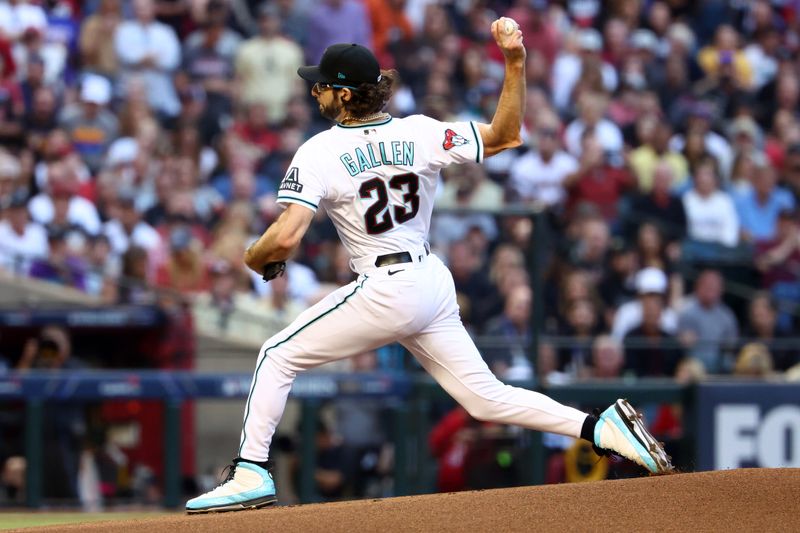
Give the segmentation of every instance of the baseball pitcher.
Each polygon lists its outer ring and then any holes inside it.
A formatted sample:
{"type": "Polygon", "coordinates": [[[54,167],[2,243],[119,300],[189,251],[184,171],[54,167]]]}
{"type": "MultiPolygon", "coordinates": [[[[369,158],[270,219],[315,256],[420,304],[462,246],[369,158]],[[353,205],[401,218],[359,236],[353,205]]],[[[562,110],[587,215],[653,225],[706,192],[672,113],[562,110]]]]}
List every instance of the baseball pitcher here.
{"type": "Polygon", "coordinates": [[[420,115],[397,119],[382,111],[392,94],[393,72],[382,71],[372,52],[356,44],[334,44],[326,50],[318,66],[301,67],[297,74],[314,85],[311,91],[322,115],[336,122],[332,128],[313,137],[299,148],[278,191],[277,200],[287,208],[245,254],[245,263],[268,280],[282,273],[285,261],[295,252],[319,207],[327,210],[349,255],[358,280],[340,288],[300,315],[291,325],[266,341],[259,353],[245,410],[239,448],[226,480],[213,490],[186,502],[188,513],[254,509],[276,502],[275,485],[267,468],[270,443],[297,373],[337,359],[349,357],[394,342],[402,343],[439,384],[475,418],[586,439],[601,451],[621,455],[654,473],[672,470],[670,459],[625,400],[619,400],[598,416],[589,415],[536,392],[504,385],[491,373],[460,320],[452,276],[441,260],[430,252],[427,241],[439,171],[449,164],[478,161],[521,144],[520,132],[525,102],[525,50],[517,24],[503,17],[492,24],[491,31],[505,58],[505,77],[497,108],[490,124],[471,122],[445,123],[420,115]]]}

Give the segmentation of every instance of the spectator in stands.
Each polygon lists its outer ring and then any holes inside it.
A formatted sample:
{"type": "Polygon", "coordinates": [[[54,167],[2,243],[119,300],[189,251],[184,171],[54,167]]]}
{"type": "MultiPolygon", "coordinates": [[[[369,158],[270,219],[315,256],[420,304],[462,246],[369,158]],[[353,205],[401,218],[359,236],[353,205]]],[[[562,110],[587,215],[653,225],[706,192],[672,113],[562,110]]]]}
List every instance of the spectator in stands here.
{"type": "MultiPolygon", "coordinates": [[[[264,308],[264,313],[268,318],[275,332],[280,331],[291,323],[306,307],[306,302],[302,299],[294,295],[290,292],[292,272],[297,273],[298,269],[290,269],[290,271],[282,276],[280,281],[272,286],[270,293],[257,302],[257,306],[264,308]]],[[[318,287],[317,283],[314,287],[318,287]]]]}
{"type": "Polygon", "coordinates": [[[175,290],[182,293],[190,294],[208,290],[210,283],[208,270],[202,259],[198,249],[198,245],[193,236],[190,227],[183,225],[172,227],[169,236],[169,250],[165,259],[158,267],[156,274],[156,286],[175,290]]]}
{"type": "MultiPolygon", "coordinates": [[[[569,111],[574,101],[578,101],[581,90],[587,86],[587,81],[590,77],[592,82],[588,85],[592,90],[613,92],[617,86],[617,73],[613,66],[603,61],[600,54],[603,46],[602,36],[596,30],[589,28],[575,30],[568,34],[565,39],[563,51],[557,57],[552,68],[552,86],[553,102],[556,108],[561,112],[569,111]]],[[[578,133],[573,145],[568,138],[565,143],[569,151],[577,156],[580,152],[580,133],[578,133]]],[[[609,138],[613,141],[614,137],[613,132],[609,138]]],[[[621,147],[621,135],[618,139],[621,147]]],[[[600,109],[601,117],[604,110],[600,109]]],[[[608,130],[613,131],[614,127],[608,130]]]]}
{"type": "Polygon", "coordinates": [[[583,131],[581,142],[582,147],[578,169],[565,177],[563,183],[569,194],[569,211],[574,210],[576,206],[587,204],[596,206],[604,218],[609,222],[615,220],[617,216],[618,203],[624,192],[633,185],[633,178],[627,170],[611,164],[613,160],[609,160],[608,154],[604,150],[593,130],[587,129],[583,131]]]}
{"type": "Polygon", "coordinates": [[[204,27],[189,35],[183,47],[182,56],[183,64],[177,75],[176,83],[182,88],[191,83],[202,87],[206,96],[205,120],[207,121],[209,132],[218,133],[222,128],[221,120],[229,117],[232,112],[233,82],[233,62],[242,39],[239,34],[225,27],[228,11],[224,0],[209,0],[206,4],[206,17],[204,27]]]}
{"type": "Polygon", "coordinates": [[[647,195],[655,186],[655,175],[660,172],[663,174],[670,173],[670,188],[680,188],[687,180],[689,171],[686,159],[679,152],[671,150],[669,146],[669,141],[672,136],[672,129],[670,123],[652,115],[647,115],[640,119],[637,126],[639,140],[642,144],[633,150],[629,156],[630,166],[637,179],[639,192],[647,195]]]}
{"type": "Polygon", "coordinates": [[[42,224],[49,224],[55,216],[55,198],[66,196],[67,208],[67,213],[66,217],[69,224],[79,227],[88,235],[96,235],[101,229],[100,217],[95,206],[90,200],[78,195],[79,185],[78,179],[73,169],[65,163],[57,162],[47,166],[47,183],[44,192],[37,195],[30,200],[29,209],[32,219],[42,224]]]}
{"type": "Polygon", "coordinates": [[[490,297],[492,292],[491,286],[484,268],[482,259],[469,245],[466,241],[455,241],[450,246],[447,258],[449,268],[453,274],[458,301],[464,323],[470,326],[480,328],[489,317],[484,315],[484,311],[479,303],[485,299],[490,297]]]}
{"type": "Polygon", "coordinates": [[[559,333],[561,337],[568,337],[567,345],[562,347],[558,351],[558,370],[578,378],[582,378],[588,375],[588,368],[591,364],[591,354],[594,337],[600,332],[599,314],[593,303],[588,299],[577,299],[568,304],[566,312],[566,322],[563,328],[559,333]]]}
{"type": "Polygon", "coordinates": [[[724,23],[717,28],[713,45],[706,46],[698,52],[697,61],[705,73],[710,76],[719,76],[725,65],[732,65],[734,73],[744,86],[749,88],[753,83],[753,68],[744,52],[739,49],[739,35],[733,27],[724,23]]]}
{"type": "Polygon", "coordinates": [[[783,181],[794,197],[796,203],[800,203],[800,138],[798,142],[794,143],[787,148],[783,169],[783,181]]]}
{"type": "Polygon", "coordinates": [[[237,52],[235,67],[236,76],[242,87],[241,103],[245,105],[260,104],[264,106],[270,123],[278,124],[286,117],[286,107],[298,83],[296,71],[303,63],[303,53],[298,45],[281,34],[282,19],[277,5],[270,3],[263,3],[259,9],[259,35],[244,42],[237,52]]]}
{"type": "Polygon", "coordinates": [[[234,332],[235,338],[247,341],[253,337],[240,330],[241,325],[247,326],[248,317],[238,317],[245,324],[236,324],[235,314],[241,303],[237,301],[240,295],[237,290],[237,285],[233,270],[228,263],[220,260],[213,264],[210,269],[211,279],[209,291],[198,294],[193,303],[193,311],[195,324],[199,331],[207,333],[223,333],[228,335],[234,332]]]}
{"type": "Polygon", "coordinates": [[[749,320],[743,334],[744,339],[756,341],[764,345],[772,355],[777,370],[783,371],[800,362],[800,349],[787,337],[786,330],[779,329],[778,320],[778,308],[770,293],[760,292],[751,297],[748,316],[749,320]]]}
{"type": "MultiPolygon", "coordinates": [[[[270,119],[267,106],[260,102],[253,102],[245,107],[244,112],[247,113],[233,124],[232,131],[240,150],[247,150],[256,163],[261,163],[274,151],[280,147],[281,139],[276,129],[270,127],[270,119]]],[[[243,158],[232,160],[229,171],[233,172],[239,167],[252,168],[253,164],[243,158]]],[[[273,191],[277,188],[272,184],[273,191]]]]}
{"type": "Polygon", "coordinates": [[[121,256],[132,246],[137,246],[143,248],[149,252],[155,251],[162,246],[162,241],[160,236],[154,228],[142,219],[141,214],[136,205],[136,193],[131,189],[125,188],[117,191],[116,201],[110,212],[112,218],[104,224],[103,233],[108,239],[114,253],[121,256]]]}
{"type": "Polygon", "coordinates": [[[239,284],[236,271],[231,264],[224,260],[217,260],[210,266],[210,286],[208,290],[197,294],[192,303],[193,313],[197,329],[205,334],[224,335],[228,338],[260,344],[265,336],[268,337],[278,332],[294,320],[306,307],[305,303],[289,295],[288,288],[290,275],[286,274],[272,286],[272,290],[268,296],[261,298],[256,298],[250,290],[244,291],[239,284]]]}
{"type": "Polygon", "coordinates": [[[621,375],[625,362],[625,357],[621,343],[612,337],[605,335],[601,335],[596,337],[592,345],[592,352],[590,373],[590,377],[594,379],[618,379],[621,375]]]}
{"type": "Polygon", "coordinates": [[[49,231],[52,229],[57,229],[64,233],[64,237],[70,249],[80,255],[85,243],[88,235],[85,229],[77,224],[70,220],[69,215],[70,200],[73,194],[69,187],[62,183],[55,183],[51,189],[51,194],[53,206],[53,217],[44,227],[49,231]]]}
{"type": "Polygon", "coordinates": [[[763,153],[748,151],[738,153],[734,159],[729,182],[731,192],[736,199],[752,190],[752,179],[757,167],[769,165],[767,158],[763,153]]]}
{"type": "Polygon", "coordinates": [[[737,376],[757,378],[769,378],[773,373],[774,366],[772,356],[768,348],[763,344],[754,342],[746,344],[739,352],[733,370],[733,374],[737,376]]]}
{"type": "MultiPolygon", "coordinates": [[[[503,190],[499,185],[489,180],[485,168],[478,163],[468,163],[451,167],[443,174],[446,180],[438,201],[438,207],[445,209],[473,209],[494,212],[501,210],[503,205],[503,190]]],[[[490,213],[465,213],[464,214],[444,213],[438,217],[431,233],[431,242],[436,246],[445,246],[454,241],[464,239],[472,228],[478,228],[491,240],[496,238],[498,231],[494,218],[490,213]]]]}
{"type": "Polygon", "coordinates": [[[309,14],[307,40],[305,48],[306,61],[312,64],[318,64],[320,58],[326,47],[333,43],[339,43],[346,42],[370,46],[372,27],[365,7],[359,2],[352,0],[322,0],[309,14]]]}
{"type": "Polygon", "coordinates": [[[66,106],[59,117],[59,125],[67,131],[74,148],[89,167],[92,172],[96,172],[102,164],[107,149],[118,134],[119,126],[117,119],[106,107],[111,101],[112,91],[110,81],[98,75],[88,74],[83,79],[80,92],[81,102],[66,106]]]}
{"type": "Polygon", "coordinates": [[[569,152],[579,158],[584,150],[584,132],[592,131],[603,155],[607,158],[616,158],[621,157],[623,146],[623,138],[619,127],[604,117],[608,103],[607,97],[603,93],[587,92],[581,95],[578,105],[579,109],[579,117],[569,124],[564,133],[566,146],[569,152]]]}
{"type": "Polygon", "coordinates": [[[86,267],[82,259],[71,251],[67,239],[67,232],[65,228],[51,227],[48,231],[48,243],[49,253],[47,258],[37,259],[32,262],[29,272],[29,277],[74,288],[82,291],[85,290],[85,279],[86,267]]]}
{"type": "Polygon", "coordinates": [[[664,306],[665,302],[664,298],[657,295],[641,298],[642,315],[641,324],[627,333],[624,338],[625,350],[625,368],[639,377],[670,377],[674,375],[678,363],[681,358],[681,350],[676,338],[662,328],[664,306]]]}
{"type": "MultiPolygon", "coordinates": [[[[320,418],[316,424],[315,440],[316,444],[316,453],[314,469],[314,477],[316,492],[326,501],[334,501],[339,499],[343,496],[346,482],[345,464],[341,436],[336,433],[329,423],[320,418]]],[[[295,480],[299,475],[300,464],[298,460],[293,466],[295,480]]]]}
{"type": "Polygon", "coordinates": [[[515,160],[510,168],[509,177],[513,200],[529,203],[534,203],[553,208],[561,207],[565,199],[564,180],[567,175],[577,170],[578,162],[573,156],[562,150],[560,139],[562,125],[557,115],[552,112],[546,111],[537,113],[536,128],[530,138],[530,150],[515,160]]]}
{"type": "Polygon", "coordinates": [[[108,45],[108,37],[114,35],[118,26],[122,20],[121,0],[100,0],[97,10],[86,18],[81,25],[80,38],[79,42],[82,66],[88,71],[112,78],[116,76],[119,67],[114,48],[108,45]]]}
{"type": "Polygon", "coordinates": [[[800,270],[800,228],[797,211],[782,211],[779,215],[776,234],[774,239],[757,243],[754,264],[761,273],[762,286],[769,291],[779,303],[779,326],[783,329],[790,328],[794,319],[793,315],[800,301],[800,280],[797,275],[800,270]]]}
{"type": "MultiPolygon", "coordinates": [[[[51,498],[78,498],[78,479],[79,457],[86,434],[87,424],[83,410],[84,406],[75,402],[55,402],[44,410],[44,440],[53,444],[49,448],[49,453],[45,454],[43,467],[48,473],[48,481],[44,487],[44,496],[51,498]]],[[[72,353],[72,339],[67,329],[61,326],[45,326],[38,335],[27,340],[16,366],[16,371],[25,372],[32,369],[47,370],[52,372],[81,370],[86,368],[86,363],[72,353]]]]}
{"type": "Polygon", "coordinates": [[[724,286],[723,278],[719,272],[714,270],[705,270],[698,276],[693,293],[688,299],[679,316],[678,337],[690,356],[701,361],[710,373],[725,373],[731,370],[730,350],[735,344],[739,335],[739,328],[734,314],[722,301],[724,286]]]}
{"type": "Polygon", "coordinates": [[[21,179],[22,177],[22,166],[18,158],[4,150],[0,149],[0,207],[10,199],[13,192],[22,187],[21,179]]]}
{"type": "MultiPolygon", "coordinates": [[[[472,418],[462,407],[459,406],[449,412],[432,428],[428,441],[431,453],[437,460],[438,468],[436,489],[441,492],[452,492],[476,488],[487,488],[508,485],[508,480],[504,479],[509,469],[504,472],[497,469],[498,446],[502,445],[505,430],[496,424],[480,422],[472,418]]],[[[506,459],[513,461],[513,456],[506,459]]]]}
{"type": "Polygon", "coordinates": [[[21,128],[21,120],[25,109],[23,95],[21,88],[14,76],[14,71],[8,61],[12,58],[6,58],[0,57],[0,141],[5,145],[6,143],[17,144],[22,133],[21,128]]]}
{"type": "Polygon", "coordinates": [[[674,178],[672,166],[665,162],[660,162],[654,170],[652,189],[647,193],[634,194],[626,211],[623,221],[624,233],[627,239],[633,239],[642,223],[653,223],[668,243],[678,243],[686,236],[686,216],[683,201],[672,193],[674,178]]]}
{"type": "Polygon", "coordinates": [[[525,2],[515,2],[506,16],[514,19],[520,26],[529,53],[537,52],[541,54],[548,69],[553,65],[561,44],[561,30],[551,16],[547,0],[533,0],[525,2]]]}
{"type": "Polygon", "coordinates": [[[587,273],[593,282],[599,282],[604,276],[611,242],[610,237],[610,229],[608,225],[602,218],[595,216],[589,216],[581,223],[577,239],[571,249],[569,255],[570,264],[587,273]]]}
{"type": "Polygon", "coordinates": [[[45,258],[49,250],[46,231],[42,225],[30,220],[27,209],[28,201],[27,192],[23,189],[17,189],[5,198],[2,207],[2,220],[0,220],[0,268],[7,271],[18,274],[24,274],[28,272],[32,261],[45,258]]]}
{"type": "Polygon", "coordinates": [[[57,84],[63,80],[67,62],[68,51],[63,43],[50,39],[45,39],[45,28],[39,28],[32,26],[28,26],[20,37],[13,48],[14,60],[19,76],[24,79],[27,75],[29,61],[33,58],[39,58],[43,61],[44,71],[44,80],[47,85],[57,84]]]}
{"type": "Polygon", "coordinates": [[[699,243],[710,245],[719,245],[727,247],[735,247],[739,242],[740,222],[732,199],[728,193],[719,189],[719,177],[713,159],[704,159],[695,169],[693,179],[693,188],[683,195],[683,202],[688,224],[688,236],[699,243]]]}
{"type": "Polygon", "coordinates": [[[157,301],[157,295],[148,281],[148,254],[146,249],[134,245],[129,247],[122,257],[122,265],[121,276],[117,298],[119,303],[137,305],[154,305],[157,301]]]}
{"type": "MultiPolygon", "coordinates": [[[[342,450],[345,462],[345,476],[349,495],[357,497],[374,497],[381,496],[384,490],[382,486],[384,478],[391,473],[392,449],[388,442],[387,407],[379,402],[366,402],[357,398],[343,398],[333,403],[337,429],[342,438],[342,450]]],[[[369,351],[348,359],[350,373],[372,373],[379,370],[378,357],[376,351],[369,351]]]]}
{"type": "Polygon", "coordinates": [[[26,111],[23,121],[23,127],[25,136],[24,145],[29,148],[38,152],[42,150],[45,139],[48,133],[57,128],[57,121],[58,101],[55,93],[53,89],[46,86],[42,86],[31,91],[31,105],[26,107],[26,111]]]}
{"type": "Polygon", "coordinates": [[[35,28],[44,31],[47,26],[47,16],[42,6],[26,1],[20,1],[16,2],[3,2],[0,6],[0,29],[5,37],[12,41],[18,40],[27,28],[35,28]]]}
{"type": "Polygon", "coordinates": [[[733,154],[730,146],[726,138],[712,130],[712,122],[715,116],[712,104],[702,101],[696,101],[689,104],[686,113],[686,135],[676,134],[670,141],[670,149],[684,154],[689,165],[690,171],[693,175],[697,171],[696,166],[698,162],[705,160],[706,155],[712,155],[716,161],[719,175],[727,176],[733,160],[733,154]]]}
{"type": "Polygon", "coordinates": [[[489,210],[499,210],[503,204],[503,191],[497,184],[489,180],[486,174],[486,170],[479,163],[467,163],[455,167],[453,171],[448,173],[448,179],[444,185],[438,203],[442,207],[458,207],[489,210]]]}
{"type": "Polygon", "coordinates": [[[742,239],[747,242],[758,241],[771,241],[776,235],[778,214],[782,211],[795,209],[795,200],[790,193],[784,189],[777,186],[777,178],[774,168],[765,161],[761,161],[756,167],[751,182],[753,187],[748,190],[741,192],[735,197],[738,216],[741,222],[742,239]]]}
{"type": "Polygon", "coordinates": [[[492,337],[503,343],[504,346],[485,350],[481,353],[494,373],[504,379],[530,379],[533,375],[531,367],[526,356],[531,338],[530,333],[530,317],[532,302],[532,291],[526,286],[522,286],[509,293],[505,301],[503,313],[488,321],[485,331],[485,335],[492,337]]]}
{"type": "Polygon", "coordinates": [[[603,278],[597,289],[607,310],[614,311],[623,303],[635,297],[635,276],[639,269],[639,262],[636,251],[632,246],[620,239],[612,240],[607,269],[603,278]]]}
{"type": "Polygon", "coordinates": [[[135,19],[122,22],[117,28],[114,34],[114,48],[119,62],[123,94],[127,94],[132,78],[143,77],[149,104],[158,113],[164,117],[173,117],[179,113],[180,106],[172,80],[172,73],[180,65],[180,45],[173,29],[155,20],[154,5],[153,0],[133,0],[135,19]]]}
{"type": "Polygon", "coordinates": [[[85,260],[86,264],[85,281],[85,290],[88,294],[100,298],[104,303],[111,304],[116,303],[118,295],[117,285],[121,274],[121,261],[119,256],[113,253],[110,242],[104,234],[100,234],[89,239],[85,248],[85,260]]]}
{"type": "Polygon", "coordinates": [[[743,115],[734,119],[729,126],[727,135],[734,154],[747,153],[757,153],[764,149],[764,133],[753,118],[749,116],[743,115]]]}
{"type": "MultiPolygon", "coordinates": [[[[663,271],[654,267],[649,267],[641,270],[636,274],[635,284],[638,297],[620,306],[615,314],[612,329],[612,337],[621,341],[631,331],[639,327],[642,323],[644,302],[651,299],[658,299],[663,306],[667,297],[668,279],[663,271]]],[[[676,314],[670,307],[662,307],[660,318],[659,328],[669,334],[675,333],[677,326],[678,318],[676,314]]]]}
{"type": "Polygon", "coordinates": [[[394,50],[400,41],[409,41],[414,37],[414,32],[410,22],[404,12],[406,0],[367,0],[365,4],[367,8],[371,25],[373,50],[381,65],[392,66],[393,57],[390,51],[394,50]]]}
{"type": "Polygon", "coordinates": [[[652,223],[646,222],[639,227],[636,243],[639,262],[642,268],[653,267],[663,271],[670,271],[672,265],[666,251],[666,247],[661,234],[656,226],[652,223]]]}

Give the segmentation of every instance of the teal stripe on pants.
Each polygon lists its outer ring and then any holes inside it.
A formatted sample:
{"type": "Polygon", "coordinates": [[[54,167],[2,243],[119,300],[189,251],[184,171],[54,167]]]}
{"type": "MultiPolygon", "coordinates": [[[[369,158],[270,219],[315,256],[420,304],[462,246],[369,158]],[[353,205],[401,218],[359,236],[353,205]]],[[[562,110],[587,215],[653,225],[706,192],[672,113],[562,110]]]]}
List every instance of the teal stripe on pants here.
{"type": "Polygon", "coordinates": [[[299,333],[319,320],[332,312],[347,302],[347,300],[355,294],[358,289],[362,288],[368,277],[365,275],[361,283],[355,287],[352,292],[345,296],[343,300],[330,309],[313,319],[295,331],[285,339],[265,349],[263,356],[256,369],[255,373],[247,401],[244,421],[243,426],[243,434],[238,453],[240,455],[247,437],[246,432],[246,423],[249,416],[250,408],[250,401],[257,382],[258,374],[263,363],[267,358],[268,351],[277,347],[287,342],[299,333]]]}

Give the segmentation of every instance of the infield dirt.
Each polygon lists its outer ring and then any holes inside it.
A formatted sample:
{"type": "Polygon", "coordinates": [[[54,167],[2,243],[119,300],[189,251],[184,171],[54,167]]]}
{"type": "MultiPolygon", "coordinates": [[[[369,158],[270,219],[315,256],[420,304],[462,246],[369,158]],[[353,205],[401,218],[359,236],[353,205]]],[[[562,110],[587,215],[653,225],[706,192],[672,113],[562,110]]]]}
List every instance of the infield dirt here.
{"type": "Polygon", "coordinates": [[[370,500],[271,508],[255,511],[189,516],[182,515],[112,522],[101,522],[19,530],[23,531],[108,532],[225,532],[337,532],[450,531],[454,532],[563,531],[800,531],[800,469],[741,469],[727,471],[680,474],[625,480],[515,488],[370,500]]]}

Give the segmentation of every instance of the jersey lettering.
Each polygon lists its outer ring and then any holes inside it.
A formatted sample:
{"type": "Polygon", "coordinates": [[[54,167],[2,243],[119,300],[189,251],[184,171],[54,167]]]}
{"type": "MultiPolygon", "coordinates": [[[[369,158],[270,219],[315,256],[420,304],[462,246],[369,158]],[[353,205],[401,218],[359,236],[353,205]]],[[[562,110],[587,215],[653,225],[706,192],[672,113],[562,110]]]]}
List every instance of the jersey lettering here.
{"type": "Polygon", "coordinates": [[[407,142],[391,141],[388,148],[385,142],[377,142],[377,153],[373,144],[367,144],[364,148],[356,147],[353,154],[347,153],[340,154],[339,158],[350,176],[354,177],[367,170],[383,166],[400,166],[413,167],[415,157],[415,146],[413,141],[407,142]]]}
{"type": "Polygon", "coordinates": [[[390,119],[381,124],[368,124],[358,127],[344,127],[337,125],[311,138],[297,150],[276,199],[281,205],[298,204],[317,210],[321,208],[328,213],[351,257],[360,258],[380,252],[387,253],[412,250],[426,239],[430,227],[439,171],[448,165],[482,160],[481,140],[475,125],[469,122],[448,123],[421,116],[390,119]]]}

